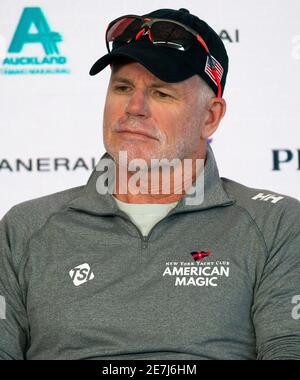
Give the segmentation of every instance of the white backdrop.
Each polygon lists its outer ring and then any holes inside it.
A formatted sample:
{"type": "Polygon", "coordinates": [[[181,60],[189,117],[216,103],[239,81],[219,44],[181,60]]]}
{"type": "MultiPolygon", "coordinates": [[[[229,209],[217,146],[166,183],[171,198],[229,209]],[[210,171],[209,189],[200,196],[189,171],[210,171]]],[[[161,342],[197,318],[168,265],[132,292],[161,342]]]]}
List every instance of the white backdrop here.
{"type": "MultiPolygon", "coordinates": [[[[136,0],[117,0],[111,1],[89,0],[85,1],[77,0],[0,0],[0,217],[16,203],[86,183],[93,166],[104,152],[102,141],[102,113],[109,74],[109,67],[95,77],[88,76],[88,71],[95,60],[105,53],[104,35],[107,24],[113,19],[127,13],[142,14],[160,8],[186,8],[206,21],[222,36],[230,59],[230,67],[224,95],[228,106],[227,113],[218,131],[214,134],[212,144],[218,163],[221,176],[230,178],[249,186],[262,188],[287,194],[300,199],[299,177],[300,173],[300,144],[299,140],[300,100],[300,0],[238,0],[217,0],[210,2],[199,0],[172,1],[156,0],[142,3],[136,0]],[[50,32],[57,32],[62,40],[51,46],[59,48],[57,52],[46,53],[42,43],[24,43],[19,51],[12,51],[11,43],[22,16],[23,27],[36,13],[50,27],[50,32]],[[275,154],[282,162],[277,164],[277,170],[273,170],[275,154]],[[60,56],[64,64],[48,62],[60,56]],[[33,73],[29,70],[48,70],[48,73],[33,73]],[[41,63],[46,56],[48,63],[41,63]],[[65,72],[54,73],[58,69],[65,72]]],[[[31,24],[30,34],[36,33],[35,26],[31,24]]],[[[23,39],[18,34],[17,42],[23,39]]]]}

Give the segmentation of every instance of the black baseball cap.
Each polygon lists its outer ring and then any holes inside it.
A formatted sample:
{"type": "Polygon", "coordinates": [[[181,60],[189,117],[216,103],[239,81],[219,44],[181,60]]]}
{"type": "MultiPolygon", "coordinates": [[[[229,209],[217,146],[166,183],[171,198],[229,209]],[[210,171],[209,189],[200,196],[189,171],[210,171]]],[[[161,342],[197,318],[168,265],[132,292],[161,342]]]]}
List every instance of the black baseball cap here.
{"type": "MultiPolygon", "coordinates": [[[[203,46],[195,38],[195,42],[187,51],[179,51],[175,49],[164,47],[158,47],[151,43],[148,37],[144,36],[136,41],[124,44],[114,47],[112,51],[97,60],[91,68],[89,74],[94,75],[98,73],[115,60],[119,58],[126,58],[140,63],[153,74],[164,82],[179,82],[197,74],[210,86],[216,95],[217,93],[217,85],[207,69],[208,55],[203,46]]],[[[224,90],[228,68],[228,56],[224,45],[221,39],[218,35],[207,23],[191,13],[186,9],[182,8],[178,10],[170,9],[160,9],[142,16],[145,17],[167,19],[177,21],[195,30],[202,38],[205,42],[215,62],[222,72],[221,82],[222,94],[224,90]]]]}

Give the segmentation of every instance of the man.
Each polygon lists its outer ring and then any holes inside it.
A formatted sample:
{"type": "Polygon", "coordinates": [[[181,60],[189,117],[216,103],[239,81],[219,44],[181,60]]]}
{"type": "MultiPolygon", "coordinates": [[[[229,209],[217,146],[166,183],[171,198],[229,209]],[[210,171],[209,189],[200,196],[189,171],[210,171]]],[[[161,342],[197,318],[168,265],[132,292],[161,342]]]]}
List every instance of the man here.
{"type": "Polygon", "coordinates": [[[95,75],[110,63],[112,71],[104,111],[103,132],[106,151],[86,185],[71,189],[17,205],[4,216],[0,226],[0,292],[2,299],[2,317],[0,321],[0,358],[7,359],[300,359],[300,325],[296,305],[300,289],[300,206],[297,200],[265,190],[249,188],[228,179],[220,178],[212,150],[206,141],[218,127],[226,109],[226,103],[222,97],[228,68],[227,55],[223,44],[215,32],[204,22],[184,9],[176,10],[160,9],[142,17],[124,16],[109,24],[106,36],[109,53],[95,63],[89,74],[95,75]],[[150,175],[162,174],[154,185],[150,175]],[[135,177],[138,164],[141,168],[137,182],[135,177]],[[166,182],[163,176],[165,168],[169,169],[166,182]],[[165,160],[163,166],[154,160],[165,160]],[[169,191],[163,191],[165,181],[169,191]]]}

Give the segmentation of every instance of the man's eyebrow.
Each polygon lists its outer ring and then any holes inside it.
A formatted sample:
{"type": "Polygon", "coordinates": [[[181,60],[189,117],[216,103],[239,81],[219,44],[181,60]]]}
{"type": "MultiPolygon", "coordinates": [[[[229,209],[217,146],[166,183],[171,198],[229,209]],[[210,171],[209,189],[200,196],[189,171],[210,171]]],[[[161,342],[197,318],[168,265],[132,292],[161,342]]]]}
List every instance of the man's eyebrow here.
{"type": "MultiPolygon", "coordinates": [[[[161,88],[168,89],[177,93],[179,93],[179,91],[173,84],[164,82],[162,81],[156,81],[158,82],[153,81],[150,86],[150,88],[161,88]]],[[[127,84],[134,86],[134,82],[131,80],[125,77],[117,75],[113,75],[111,79],[112,79],[112,82],[119,82],[127,84]]]]}
{"type": "Polygon", "coordinates": [[[179,91],[175,86],[170,83],[160,82],[156,82],[152,83],[150,87],[153,88],[162,88],[173,91],[177,93],[179,93],[179,91]]]}
{"type": "Polygon", "coordinates": [[[111,79],[113,83],[114,82],[120,82],[128,84],[133,85],[133,82],[127,78],[116,75],[113,75],[111,79]]]}

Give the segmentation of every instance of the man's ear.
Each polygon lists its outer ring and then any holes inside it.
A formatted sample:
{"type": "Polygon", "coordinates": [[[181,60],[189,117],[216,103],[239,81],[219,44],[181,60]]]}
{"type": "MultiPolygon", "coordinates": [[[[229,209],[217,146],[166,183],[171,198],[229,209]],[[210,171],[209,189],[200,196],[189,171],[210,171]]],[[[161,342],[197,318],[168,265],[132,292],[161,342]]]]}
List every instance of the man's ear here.
{"type": "Polygon", "coordinates": [[[207,111],[207,114],[201,129],[201,138],[206,139],[212,135],[217,129],[219,125],[221,120],[225,114],[226,110],[226,103],[225,99],[221,98],[213,97],[215,98],[210,99],[207,111]]]}

